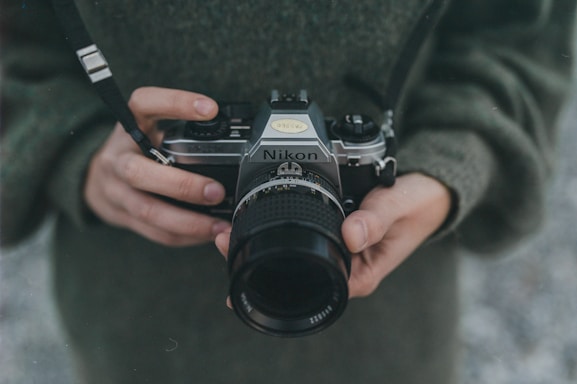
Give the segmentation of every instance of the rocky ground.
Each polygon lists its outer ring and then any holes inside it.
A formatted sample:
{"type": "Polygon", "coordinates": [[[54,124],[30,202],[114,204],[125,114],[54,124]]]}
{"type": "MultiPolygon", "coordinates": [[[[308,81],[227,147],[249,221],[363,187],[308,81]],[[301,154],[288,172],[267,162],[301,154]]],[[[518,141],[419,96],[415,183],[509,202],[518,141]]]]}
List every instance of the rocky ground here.
{"type": "MultiPolygon", "coordinates": [[[[566,115],[560,142],[561,148],[560,164],[550,193],[548,219],[543,231],[512,254],[496,260],[485,260],[470,256],[464,257],[461,265],[462,305],[461,335],[463,352],[461,384],[564,384],[577,383],[577,156],[577,101],[566,115]]],[[[20,247],[2,252],[0,262],[0,384],[74,384],[68,353],[68,347],[58,327],[57,315],[50,299],[49,267],[46,255],[48,225],[35,238],[20,247]]]]}

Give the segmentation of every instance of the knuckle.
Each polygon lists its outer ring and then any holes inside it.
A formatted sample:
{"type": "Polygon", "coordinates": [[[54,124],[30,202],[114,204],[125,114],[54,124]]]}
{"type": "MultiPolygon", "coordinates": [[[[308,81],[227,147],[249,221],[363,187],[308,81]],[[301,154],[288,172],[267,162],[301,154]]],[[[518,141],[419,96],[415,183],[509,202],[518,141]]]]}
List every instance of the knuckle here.
{"type": "Polygon", "coordinates": [[[401,217],[407,215],[413,205],[409,197],[405,191],[401,190],[394,190],[393,193],[388,195],[388,205],[391,209],[397,216],[401,217]]]}
{"type": "Polygon", "coordinates": [[[372,211],[367,211],[366,214],[365,219],[367,223],[366,225],[369,239],[372,245],[381,240],[387,231],[390,225],[389,218],[384,215],[380,215],[378,212],[372,211]]]}
{"type": "Polygon", "coordinates": [[[146,89],[141,87],[134,90],[131,95],[129,99],[128,104],[129,108],[134,112],[140,111],[142,109],[143,105],[144,97],[147,92],[146,89]]]}
{"type": "Polygon", "coordinates": [[[183,95],[189,95],[175,92],[172,92],[165,96],[167,96],[166,100],[171,109],[176,113],[185,113],[191,110],[191,104],[188,97],[183,97],[183,95]]]}
{"type": "Polygon", "coordinates": [[[98,165],[97,166],[105,170],[112,170],[114,167],[116,162],[116,158],[115,154],[108,150],[101,150],[95,155],[94,159],[95,161],[98,165]]]}
{"type": "Polygon", "coordinates": [[[142,179],[143,175],[142,169],[140,165],[135,156],[123,156],[118,159],[118,165],[120,174],[122,178],[128,182],[131,186],[139,185],[142,179]]]}
{"type": "Polygon", "coordinates": [[[180,178],[176,183],[175,196],[178,200],[184,201],[199,202],[200,198],[199,193],[199,184],[195,178],[191,175],[186,175],[180,178]]]}
{"type": "Polygon", "coordinates": [[[134,208],[133,215],[137,220],[144,222],[150,223],[155,221],[156,210],[153,204],[141,204],[134,208]]]}

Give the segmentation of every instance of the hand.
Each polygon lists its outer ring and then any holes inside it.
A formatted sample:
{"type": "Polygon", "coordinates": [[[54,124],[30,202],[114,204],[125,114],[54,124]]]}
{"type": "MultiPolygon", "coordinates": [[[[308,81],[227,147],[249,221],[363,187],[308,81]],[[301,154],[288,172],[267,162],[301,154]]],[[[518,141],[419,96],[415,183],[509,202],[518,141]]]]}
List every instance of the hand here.
{"type": "Polygon", "coordinates": [[[349,250],[353,253],[349,286],[349,297],[360,297],[369,295],[377,288],[381,281],[408,257],[444,223],[451,208],[451,195],[448,188],[435,179],[418,173],[400,176],[392,188],[379,187],[374,189],[365,197],[358,210],[350,214],[345,220],[342,226],[342,235],[349,250]]]}
{"type": "MultiPolygon", "coordinates": [[[[127,228],[153,241],[170,246],[183,246],[197,244],[213,240],[218,233],[229,228],[230,224],[219,219],[181,208],[164,201],[152,194],[160,195],[195,204],[211,205],[220,203],[225,196],[224,187],[212,179],[172,167],[165,166],[145,157],[118,122],[116,127],[106,142],[91,160],[88,171],[84,191],[85,200],[90,209],[105,222],[115,226],[127,228]]],[[[130,98],[129,105],[141,130],[147,134],[156,146],[161,141],[161,134],[156,129],[156,122],[161,119],[208,120],[215,116],[218,110],[217,104],[211,99],[205,96],[191,92],[162,88],[147,87],[137,89],[130,98]]]]}
{"type": "MultiPolygon", "coordinates": [[[[350,214],[342,224],[342,234],[348,249],[353,253],[349,289],[349,297],[360,297],[370,295],[385,277],[398,266],[444,223],[451,206],[451,195],[448,189],[436,179],[417,173],[400,176],[392,188],[376,187],[364,199],[358,210],[350,214]]],[[[229,232],[225,231],[216,237],[215,242],[220,252],[226,257],[228,250],[229,232]]]]}

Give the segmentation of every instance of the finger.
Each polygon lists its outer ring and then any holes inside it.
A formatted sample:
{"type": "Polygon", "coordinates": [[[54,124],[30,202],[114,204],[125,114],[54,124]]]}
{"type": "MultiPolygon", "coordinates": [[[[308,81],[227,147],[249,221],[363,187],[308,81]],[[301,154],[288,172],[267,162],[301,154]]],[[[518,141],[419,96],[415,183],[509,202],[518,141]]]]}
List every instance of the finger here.
{"type": "Polygon", "coordinates": [[[154,127],[154,123],[159,120],[164,119],[203,120],[208,120],[214,117],[218,110],[218,106],[216,102],[210,98],[204,95],[187,91],[174,89],[155,87],[143,87],[135,90],[132,94],[129,100],[129,107],[133,112],[140,127],[146,132],[150,132],[154,127]]]}
{"type": "Polygon", "coordinates": [[[154,228],[163,233],[199,239],[203,241],[213,240],[215,235],[231,227],[228,222],[168,203],[146,193],[136,190],[125,184],[112,179],[109,183],[99,185],[97,190],[90,192],[90,207],[98,207],[99,216],[113,224],[134,229],[143,227],[137,225],[134,221],[142,222],[146,227],[154,228]]]}
{"type": "Polygon", "coordinates": [[[118,210],[125,212],[129,215],[131,219],[141,221],[148,225],[156,227],[175,234],[201,237],[204,239],[212,239],[218,233],[228,228],[228,223],[222,220],[171,204],[147,193],[142,192],[122,183],[110,182],[102,187],[102,197],[118,210]]]}
{"type": "Polygon", "coordinates": [[[397,200],[394,192],[390,189],[380,188],[376,188],[369,193],[364,199],[359,210],[352,212],[344,221],[342,227],[342,232],[345,243],[351,252],[357,253],[379,242],[386,233],[389,228],[400,216],[402,212],[400,204],[397,200]]]}
{"type": "Polygon", "coordinates": [[[227,222],[219,219],[170,204],[149,195],[141,193],[134,193],[132,198],[123,199],[121,203],[122,208],[129,214],[131,218],[149,225],[177,235],[189,236],[201,239],[205,241],[213,240],[217,234],[227,229],[231,225],[227,222]]]}
{"type": "Polygon", "coordinates": [[[367,296],[373,292],[384,278],[388,275],[405,260],[416,247],[418,243],[412,243],[410,236],[404,238],[395,230],[396,224],[391,229],[384,240],[358,254],[354,254],[351,261],[351,274],[349,280],[349,297],[362,297],[367,296]],[[388,239],[390,235],[392,239],[388,239]]]}
{"type": "Polygon", "coordinates": [[[128,217],[127,224],[127,228],[154,242],[167,246],[174,247],[192,246],[208,242],[212,239],[201,237],[183,235],[167,231],[165,229],[150,225],[147,223],[128,217]]]}
{"type": "MultiPolygon", "coordinates": [[[[351,277],[349,281],[350,297],[360,297],[369,295],[375,290],[383,279],[387,276],[417,249],[431,234],[438,227],[440,218],[432,221],[426,217],[409,215],[396,220],[386,231],[382,240],[358,253],[353,256],[351,270],[351,277]]],[[[433,205],[426,205],[429,209],[426,216],[435,214],[433,205]]]]}
{"type": "Polygon", "coordinates": [[[98,212],[101,219],[110,225],[128,229],[152,241],[169,246],[183,246],[194,245],[209,241],[210,240],[186,234],[182,234],[171,232],[163,228],[136,219],[126,211],[114,205],[109,204],[105,201],[103,204],[97,203],[99,208],[98,212]]]}
{"type": "Polygon", "coordinates": [[[127,183],[133,188],[151,193],[169,197],[177,200],[195,204],[208,205],[212,205],[220,203],[225,198],[226,192],[223,186],[211,178],[200,175],[173,167],[167,167],[137,154],[130,152],[123,155],[118,158],[115,168],[116,175],[127,183]]]}
{"type": "Polygon", "coordinates": [[[379,187],[372,189],[363,200],[358,210],[349,215],[343,224],[342,231],[345,242],[351,252],[357,253],[375,244],[381,240],[391,225],[396,221],[405,216],[415,209],[414,204],[415,199],[413,195],[415,194],[408,185],[405,179],[399,178],[396,184],[391,188],[379,187]],[[411,189],[411,193],[407,192],[411,189]]]}
{"type": "MultiPolygon", "coordinates": [[[[205,243],[214,239],[215,234],[222,230],[229,225],[225,222],[215,222],[212,226],[209,224],[204,227],[208,228],[212,228],[212,233],[204,233],[195,230],[188,232],[180,230],[172,231],[168,228],[164,228],[154,223],[152,224],[138,219],[124,211],[119,209],[105,209],[101,217],[109,224],[114,226],[126,228],[152,241],[168,246],[174,247],[195,245],[205,243]]],[[[198,225],[203,225],[198,221],[198,225]]]]}
{"type": "Polygon", "coordinates": [[[228,255],[230,240],[230,234],[231,232],[229,228],[228,230],[224,231],[223,231],[216,236],[215,240],[215,244],[220,253],[227,259],[228,255]]]}

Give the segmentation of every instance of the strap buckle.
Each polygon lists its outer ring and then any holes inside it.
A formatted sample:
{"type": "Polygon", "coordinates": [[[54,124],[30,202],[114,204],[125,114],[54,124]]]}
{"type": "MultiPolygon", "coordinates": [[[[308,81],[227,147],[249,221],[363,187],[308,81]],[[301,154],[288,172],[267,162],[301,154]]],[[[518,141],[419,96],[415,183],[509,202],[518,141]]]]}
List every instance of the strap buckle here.
{"type": "Polygon", "coordinates": [[[85,71],[93,84],[104,79],[111,77],[112,75],[105,57],[95,44],[93,44],[75,51],[85,71]]]}
{"type": "Polygon", "coordinates": [[[153,147],[149,148],[149,152],[154,158],[157,162],[162,164],[165,165],[170,166],[172,165],[174,161],[173,161],[172,157],[165,156],[161,151],[153,147]]]}

